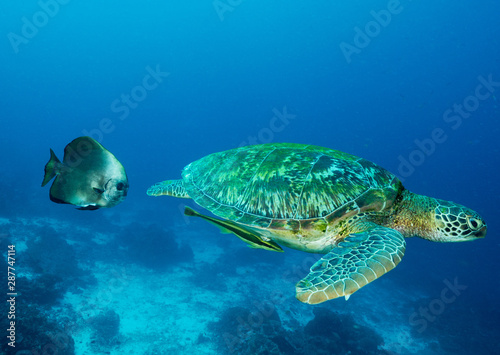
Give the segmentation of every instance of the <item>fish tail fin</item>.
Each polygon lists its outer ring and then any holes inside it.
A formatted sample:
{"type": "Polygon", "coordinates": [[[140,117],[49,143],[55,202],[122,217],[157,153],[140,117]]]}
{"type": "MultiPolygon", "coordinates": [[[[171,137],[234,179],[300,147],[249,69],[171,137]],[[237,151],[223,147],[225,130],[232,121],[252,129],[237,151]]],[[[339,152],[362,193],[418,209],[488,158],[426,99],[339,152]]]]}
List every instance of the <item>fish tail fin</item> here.
{"type": "Polygon", "coordinates": [[[187,206],[185,206],[184,214],[188,216],[200,216],[200,214],[193,209],[187,206]]]}
{"type": "Polygon", "coordinates": [[[48,162],[45,166],[45,172],[43,181],[41,186],[43,187],[59,173],[58,169],[57,169],[59,164],[61,164],[60,160],[59,160],[51,148],[50,151],[50,158],[48,162]]]}

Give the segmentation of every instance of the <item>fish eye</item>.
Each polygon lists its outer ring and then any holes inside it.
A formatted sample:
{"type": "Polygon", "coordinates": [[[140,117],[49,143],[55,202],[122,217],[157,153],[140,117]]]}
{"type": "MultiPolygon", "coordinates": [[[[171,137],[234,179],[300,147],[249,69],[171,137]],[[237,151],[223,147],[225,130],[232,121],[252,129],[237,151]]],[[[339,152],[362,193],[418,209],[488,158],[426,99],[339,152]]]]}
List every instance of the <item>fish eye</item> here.
{"type": "Polygon", "coordinates": [[[476,218],[472,217],[468,217],[467,220],[469,227],[474,230],[477,230],[481,228],[483,223],[482,222],[482,221],[476,218]]]}
{"type": "Polygon", "coordinates": [[[124,189],[125,185],[121,182],[116,185],[116,189],[120,191],[124,189]]]}

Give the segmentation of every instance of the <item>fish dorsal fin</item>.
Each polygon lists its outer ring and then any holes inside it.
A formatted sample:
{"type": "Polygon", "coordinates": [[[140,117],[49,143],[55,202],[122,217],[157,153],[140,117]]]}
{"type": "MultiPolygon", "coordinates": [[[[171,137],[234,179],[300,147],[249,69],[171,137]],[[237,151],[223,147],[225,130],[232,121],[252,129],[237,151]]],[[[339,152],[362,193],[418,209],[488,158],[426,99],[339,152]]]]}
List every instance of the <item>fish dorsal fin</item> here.
{"type": "Polygon", "coordinates": [[[82,163],[87,158],[91,155],[95,154],[99,154],[103,152],[111,154],[99,143],[91,137],[84,136],[75,139],[66,146],[64,150],[64,154],[63,163],[71,167],[75,167],[82,163]]]}

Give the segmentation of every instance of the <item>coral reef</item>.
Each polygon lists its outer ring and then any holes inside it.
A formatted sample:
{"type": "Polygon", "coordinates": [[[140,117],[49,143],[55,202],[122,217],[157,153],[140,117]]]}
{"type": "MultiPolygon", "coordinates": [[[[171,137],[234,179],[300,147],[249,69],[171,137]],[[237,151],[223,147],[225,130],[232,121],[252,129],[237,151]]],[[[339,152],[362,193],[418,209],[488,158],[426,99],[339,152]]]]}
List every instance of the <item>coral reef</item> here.
{"type": "Polygon", "coordinates": [[[376,332],[369,328],[356,323],[351,315],[345,315],[333,312],[325,308],[314,308],[315,317],[304,327],[299,327],[290,332],[283,327],[279,316],[274,307],[269,305],[254,312],[242,307],[229,308],[222,313],[219,321],[212,323],[209,327],[213,335],[219,352],[229,354],[292,354],[296,355],[315,354],[382,354],[378,347],[383,344],[383,340],[376,332]]]}
{"type": "Polygon", "coordinates": [[[50,274],[43,274],[35,279],[29,279],[25,277],[17,277],[17,289],[19,294],[24,297],[28,297],[31,302],[43,306],[48,306],[53,304],[64,294],[62,278],[56,275],[50,274]]]}
{"type": "Polygon", "coordinates": [[[239,307],[232,307],[223,312],[219,321],[211,324],[209,327],[214,334],[219,353],[238,354],[281,354],[277,343],[273,339],[279,337],[281,343],[284,341],[286,334],[281,324],[281,320],[274,308],[264,314],[261,312],[251,312],[247,308],[239,307]]]}
{"type": "MultiPolygon", "coordinates": [[[[39,309],[36,305],[24,301],[22,297],[18,297],[16,303],[16,317],[15,321],[16,329],[16,338],[15,349],[17,353],[24,353],[23,350],[27,353],[34,354],[47,354],[70,355],[75,354],[74,341],[69,332],[60,324],[54,320],[49,319],[44,311],[39,309]]],[[[7,341],[3,341],[0,349],[2,354],[9,354],[12,348],[7,345],[7,341]]]]}
{"type": "Polygon", "coordinates": [[[46,226],[36,228],[32,231],[36,237],[27,240],[27,249],[23,255],[23,265],[29,270],[31,270],[32,279],[20,278],[18,285],[18,289],[21,294],[29,295],[30,300],[41,305],[48,305],[53,303],[69,289],[78,290],[82,287],[89,285],[95,284],[96,281],[94,276],[82,270],[78,264],[76,251],[67,241],[62,235],[51,227],[46,226]]]}
{"type": "Polygon", "coordinates": [[[64,279],[67,284],[84,275],[83,270],[79,268],[77,261],[76,253],[72,246],[70,246],[65,238],[53,228],[48,226],[44,226],[33,230],[37,238],[31,238],[27,240],[27,244],[26,259],[33,271],[39,274],[47,274],[56,275],[64,279]]]}
{"type": "Polygon", "coordinates": [[[102,351],[103,349],[107,349],[111,348],[116,345],[120,344],[120,337],[119,333],[120,325],[120,316],[113,310],[109,309],[104,312],[88,320],[88,324],[93,328],[92,342],[92,347],[96,350],[102,351]]]}
{"type": "Polygon", "coordinates": [[[351,315],[333,312],[326,308],[318,307],[314,309],[314,318],[304,327],[304,333],[308,344],[318,343],[315,345],[308,345],[314,348],[325,350],[329,354],[345,354],[349,352],[357,354],[378,354],[378,346],[383,344],[383,339],[373,330],[362,325],[357,324],[351,315]]]}
{"type": "Polygon", "coordinates": [[[383,339],[374,330],[356,323],[352,316],[336,313],[324,308],[319,307],[314,309],[314,318],[304,327],[299,327],[291,331],[285,329],[275,308],[270,304],[254,312],[242,307],[233,307],[225,310],[218,321],[210,324],[209,329],[212,333],[219,352],[229,354],[291,354],[295,355],[318,354],[384,354],[378,349],[383,343],[383,339]]]}

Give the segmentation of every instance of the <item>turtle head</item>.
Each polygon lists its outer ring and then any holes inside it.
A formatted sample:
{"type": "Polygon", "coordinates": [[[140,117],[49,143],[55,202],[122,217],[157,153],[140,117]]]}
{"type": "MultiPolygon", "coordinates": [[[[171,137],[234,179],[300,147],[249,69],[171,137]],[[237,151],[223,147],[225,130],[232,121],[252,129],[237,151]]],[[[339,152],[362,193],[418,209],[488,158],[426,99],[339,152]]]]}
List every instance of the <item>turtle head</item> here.
{"type": "Polygon", "coordinates": [[[435,199],[436,205],[434,209],[435,223],[435,232],[434,237],[427,238],[431,240],[443,242],[452,242],[467,241],[485,237],[487,229],[486,222],[481,218],[479,214],[472,210],[454,202],[435,199]]]}
{"type": "Polygon", "coordinates": [[[393,227],[399,231],[406,237],[418,236],[424,239],[437,242],[456,242],[473,240],[485,237],[487,228],[486,223],[476,212],[462,205],[449,201],[441,200],[425,196],[412,193],[405,189],[401,195],[398,208],[394,218],[394,223],[393,227]]]}

